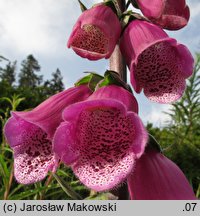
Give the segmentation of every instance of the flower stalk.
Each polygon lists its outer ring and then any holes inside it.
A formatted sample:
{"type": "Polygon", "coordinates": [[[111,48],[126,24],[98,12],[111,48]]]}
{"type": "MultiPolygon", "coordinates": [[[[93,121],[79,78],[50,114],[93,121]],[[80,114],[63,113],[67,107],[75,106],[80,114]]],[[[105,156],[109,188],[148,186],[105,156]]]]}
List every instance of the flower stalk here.
{"type": "MultiPolygon", "coordinates": [[[[111,70],[118,72],[121,78],[124,82],[127,82],[127,75],[126,64],[124,59],[122,55],[120,50],[119,45],[116,45],[115,49],[109,60],[110,71],[111,70]]],[[[118,200],[124,200],[129,199],[129,195],[128,191],[127,184],[123,184],[122,186],[112,191],[113,194],[118,197],[118,200]]],[[[124,0],[116,0],[117,3],[122,13],[126,10],[126,1],[124,0]]]]}
{"type": "MultiPolygon", "coordinates": [[[[110,70],[112,70],[118,72],[123,81],[125,82],[127,81],[126,64],[124,59],[122,55],[120,50],[119,45],[116,45],[115,49],[110,58],[109,61],[110,70]]],[[[126,9],[126,1],[124,0],[116,0],[116,2],[118,5],[121,12],[122,14],[126,9]]]]}

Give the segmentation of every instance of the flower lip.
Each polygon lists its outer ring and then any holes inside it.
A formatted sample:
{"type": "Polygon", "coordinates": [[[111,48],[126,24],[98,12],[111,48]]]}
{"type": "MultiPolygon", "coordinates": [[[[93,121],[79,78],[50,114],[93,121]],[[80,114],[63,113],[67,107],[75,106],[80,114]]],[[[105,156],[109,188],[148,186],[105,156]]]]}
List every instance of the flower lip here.
{"type": "Polygon", "coordinates": [[[108,44],[109,46],[109,40],[107,39],[105,34],[102,29],[100,29],[96,26],[89,24],[83,24],[85,25],[78,27],[74,33],[74,34],[73,38],[68,45],[68,47],[70,47],[78,54],[82,56],[80,57],[88,58],[91,60],[96,60],[96,59],[105,57],[106,59],[109,54],[109,49],[108,44]]]}
{"type": "Polygon", "coordinates": [[[105,57],[106,59],[110,57],[106,57],[109,55],[109,52],[105,53],[106,54],[101,54],[96,52],[85,50],[81,48],[76,47],[72,45],[71,48],[79,55],[84,58],[86,58],[90,60],[98,60],[99,58],[103,58],[105,57]]]}
{"type": "Polygon", "coordinates": [[[73,171],[86,186],[97,191],[105,191],[117,185],[125,179],[129,175],[133,168],[135,159],[140,157],[144,149],[146,142],[145,131],[142,124],[137,115],[133,112],[127,112],[127,108],[117,100],[101,99],[94,100],[90,100],[74,104],[64,110],[63,115],[65,122],[57,130],[54,137],[54,150],[61,159],[67,164],[72,166],[73,171]]]}
{"type": "Polygon", "coordinates": [[[25,121],[22,119],[17,119],[13,115],[8,121],[5,126],[4,130],[6,138],[10,145],[14,151],[14,174],[17,181],[22,184],[30,184],[35,182],[40,181],[46,177],[48,171],[55,171],[57,167],[58,163],[57,159],[52,151],[52,143],[47,138],[47,134],[35,125],[25,121]]]}

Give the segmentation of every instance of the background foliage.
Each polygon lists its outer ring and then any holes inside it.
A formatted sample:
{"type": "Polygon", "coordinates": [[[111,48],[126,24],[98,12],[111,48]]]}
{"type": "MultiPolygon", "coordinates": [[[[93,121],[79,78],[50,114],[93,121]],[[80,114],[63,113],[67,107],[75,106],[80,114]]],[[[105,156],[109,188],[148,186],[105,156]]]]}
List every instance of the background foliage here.
{"type": "MultiPolygon", "coordinates": [[[[9,118],[11,110],[19,110],[17,111],[32,109],[48,97],[64,89],[61,72],[58,68],[52,74],[52,79],[48,80],[43,80],[43,76],[40,74],[41,68],[36,58],[32,55],[28,55],[26,59],[22,61],[20,68],[20,72],[17,77],[16,71],[17,65],[16,61],[12,62],[0,55],[0,130],[1,128],[0,140],[0,199],[72,199],[73,195],[69,193],[71,188],[78,194],[79,198],[90,199],[113,199],[114,197],[108,193],[99,194],[92,191],[88,191],[75,177],[70,169],[61,164],[56,176],[49,174],[46,179],[41,182],[32,185],[26,186],[17,183],[14,178],[13,173],[13,160],[12,151],[4,139],[2,129],[7,119],[9,118]],[[69,190],[65,191],[66,186],[69,190]],[[64,182],[68,183],[67,187],[64,182]]],[[[162,115],[170,115],[170,120],[165,128],[160,128],[154,127],[152,123],[147,123],[147,129],[160,143],[164,151],[164,154],[176,163],[183,171],[193,187],[197,197],[200,197],[200,124],[199,118],[200,114],[200,54],[196,54],[196,66],[192,77],[188,80],[186,92],[182,98],[176,103],[172,104],[170,112],[162,115]]]]}

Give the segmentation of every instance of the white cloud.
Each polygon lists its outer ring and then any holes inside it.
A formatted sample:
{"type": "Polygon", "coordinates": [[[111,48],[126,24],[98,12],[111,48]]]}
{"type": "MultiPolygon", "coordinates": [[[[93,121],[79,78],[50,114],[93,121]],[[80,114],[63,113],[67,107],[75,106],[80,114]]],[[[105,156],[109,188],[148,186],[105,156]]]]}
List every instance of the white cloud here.
{"type": "Polygon", "coordinates": [[[191,17],[193,18],[194,17],[199,16],[200,12],[200,4],[199,0],[189,0],[188,3],[188,4],[190,8],[191,17]]]}
{"type": "Polygon", "coordinates": [[[170,118],[167,114],[163,113],[169,111],[169,109],[170,105],[166,105],[163,107],[158,108],[154,106],[152,106],[152,110],[147,113],[147,114],[142,116],[142,118],[144,122],[145,123],[150,122],[154,124],[154,125],[158,127],[162,127],[165,126],[165,123],[166,125],[169,120],[170,122],[170,118]]]}
{"type": "Polygon", "coordinates": [[[79,8],[76,9],[76,4],[72,3],[72,1],[61,0],[57,1],[51,0],[27,0],[29,1],[21,0],[14,0],[10,1],[4,0],[0,0],[0,12],[1,16],[0,25],[0,34],[1,46],[0,44],[1,51],[5,49],[9,49],[13,51],[21,54],[34,53],[38,53],[46,55],[54,55],[55,53],[59,54],[58,50],[62,50],[66,43],[67,37],[71,30],[74,21],[80,12],[79,8]]]}

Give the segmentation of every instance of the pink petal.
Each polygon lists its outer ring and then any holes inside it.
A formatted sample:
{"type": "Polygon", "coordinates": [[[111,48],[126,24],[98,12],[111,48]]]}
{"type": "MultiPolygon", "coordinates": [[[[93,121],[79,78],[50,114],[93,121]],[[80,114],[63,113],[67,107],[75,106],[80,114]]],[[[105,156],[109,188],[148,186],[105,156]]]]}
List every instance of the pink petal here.
{"type": "Polygon", "coordinates": [[[14,173],[16,180],[20,183],[24,184],[28,184],[40,181],[46,177],[48,171],[55,171],[57,165],[57,161],[53,152],[52,151],[52,143],[47,138],[47,134],[40,129],[36,126],[23,120],[18,120],[13,117],[6,123],[5,129],[5,133],[12,145],[11,145],[14,151],[14,173]],[[14,128],[12,127],[14,124],[14,128]]]}
{"type": "Polygon", "coordinates": [[[84,58],[88,58],[90,60],[97,60],[103,58],[108,55],[109,47],[109,41],[105,34],[97,27],[93,25],[89,24],[85,24],[81,29],[81,27],[77,28],[73,38],[73,40],[71,44],[72,49],[80,56],[84,58]]]}
{"type": "Polygon", "coordinates": [[[135,20],[137,21],[132,21],[125,30],[120,41],[120,49],[125,59],[130,71],[131,75],[131,83],[137,93],[140,93],[142,89],[139,82],[137,82],[135,75],[135,66],[137,63],[137,59],[140,54],[148,47],[152,45],[156,42],[162,41],[168,38],[168,35],[161,29],[157,26],[153,24],[143,21],[135,20]]]}
{"type": "Polygon", "coordinates": [[[177,44],[176,47],[177,45],[177,56],[179,56],[179,60],[181,65],[184,70],[182,70],[182,75],[186,78],[190,77],[192,75],[194,67],[194,59],[192,55],[186,46],[185,46],[181,44],[177,44]]]}
{"type": "Polygon", "coordinates": [[[165,1],[163,0],[151,0],[151,2],[148,1],[150,0],[137,0],[137,4],[138,2],[139,7],[144,15],[150,19],[151,18],[159,18],[162,14],[165,4],[165,1]]]}
{"type": "Polygon", "coordinates": [[[150,100],[154,102],[165,104],[174,102],[181,98],[184,93],[186,87],[186,83],[184,79],[181,77],[175,74],[174,74],[169,81],[170,82],[164,82],[160,81],[160,80],[149,83],[148,84],[144,89],[144,93],[146,97],[150,100]],[[174,81],[173,79],[174,77],[174,81]]]}
{"type": "Polygon", "coordinates": [[[189,8],[186,4],[186,0],[175,0],[177,1],[171,0],[152,0],[150,4],[146,3],[149,1],[138,0],[138,3],[143,14],[154,23],[162,27],[163,28],[170,30],[177,30],[182,28],[187,25],[188,22],[190,17],[190,12],[189,8]]]}
{"type": "MultiPolygon", "coordinates": [[[[171,103],[179,99],[183,94],[186,86],[185,81],[183,74],[186,68],[184,68],[182,64],[183,60],[179,62],[179,59],[177,53],[177,47],[173,44],[175,40],[169,40],[167,41],[159,42],[143,51],[139,57],[138,56],[137,65],[135,71],[135,76],[139,83],[144,88],[144,92],[147,97],[151,100],[160,103],[171,103]]],[[[193,66],[190,63],[190,72],[193,66]]]]}
{"type": "Polygon", "coordinates": [[[48,135],[48,139],[52,139],[56,129],[63,120],[62,119],[62,111],[68,106],[76,102],[82,101],[91,95],[91,91],[86,85],[82,85],[77,87],[73,87],[57,94],[49,98],[42,103],[31,111],[25,112],[12,112],[12,113],[16,118],[21,119],[21,118],[27,121],[36,125],[46,132],[48,135]]]}
{"type": "Polygon", "coordinates": [[[67,90],[57,94],[51,97],[42,103],[31,111],[25,112],[12,112],[12,116],[7,122],[4,128],[4,132],[8,143],[14,151],[15,176],[18,182],[23,184],[27,184],[39,181],[43,179],[47,174],[49,170],[55,170],[57,165],[57,161],[52,150],[52,141],[51,141],[56,129],[63,120],[62,117],[62,111],[68,106],[73,103],[86,99],[91,93],[91,92],[87,86],[79,86],[67,90]]]}
{"type": "Polygon", "coordinates": [[[128,61],[127,61],[131,74],[131,82],[136,92],[139,93],[144,89],[144,93],[150,100],[161,103],[170,103],[176,101],[183,95],[185,88],[185,79],[191,75],[193,70],[194,60],[188,49],[183,44],[178,44],[176,40],[168,37],[168,36],[163,30],[156,26],[145,21],[141,21],[132,21],[123,34],[120,44],[121,51],[128,61]]]}
{"type": "Polygon", "coordinates": [[[132,171],[135,159],[140,157],[144,151],[147,140],[147,133],[137,114],[133,112],[127,112],[127,106],[131,105],[126,99],[121,102],[118,100],[120,96],[119,95],[114,99],[115,94],[109,92],[116,91],[120,94],[120,92],[126,91],[130,100],[132,95],[127,91],[119,87],[110,86],[110,88],[103,87],[99,89],[86,101],[77,103],[70,106],[64,110],[63,115],[65,122],[56,131],[54,139],[54,150],[58,156],[64,162],[71,165],[74,172],[83,184],[97,191],[107,190],[114,187],[124,180],[127,176],[132,171]]]}
{"type": "Polygon", "coordinates": [[[132,140],[134,144],[132,147],[132,149],[135,155],[135,158],[140,158],[144,152],[148,138],[148,136],[145,128],[141,120],[138,115],[132,112],[128,112],[128,115],[131,120],[132,118],[132,125],[134,125],[134,137],[133,135],[132,140]]]}
{"type": "Polygon", "coordinates": [[[67,46],[72,48],[77,54],[84,58],[88,58],[90,60],[97,60],[103,58],[109,58],[111,55],[120,36],[121,30],[120,22],[117,17],[112,10],[108,7],[102,4],[94,7],[82,13],[82,14],[77,21],[70,36],[67,46]]]}
{"type": "Polygon", "coordinates": [[[53,150],[60,159],[60,160],[64,162],[65,164],[70,165],[76,161],[77,160],[80,153],[78,151],[74,150],[74,147],[75,143],[73,143],[75,139],[76,134],[74,130],[74,124],[71,124],[67,122],[63,122],[57,129],[54,136],[53,143],[53,150]]]}
{"type": "Polygon", "coordinates": [[[136,163],[136,167],[133,174],[128,178],[128,183],[129,191],[131,199],[142,200],[195,200],[196,198],[189,183],[184,175],[177,165],[171,161],[163,155],[157,152],[153,151],[147,151],[147,153],[142,156],[136,163]]]}
{"type": "Polygon", "coordinates": [[[108,86],[102,87],[93,93],[87,100],[102,99],[102,98],[107,99],[116,100],[121,103],[125,105],[128,111],[132,111],[133,112],[138,113],[138,104],[136,99],[133,94],[126,90],[122,87],[121,87],[114,85],[110,85],[108,86]]]}

